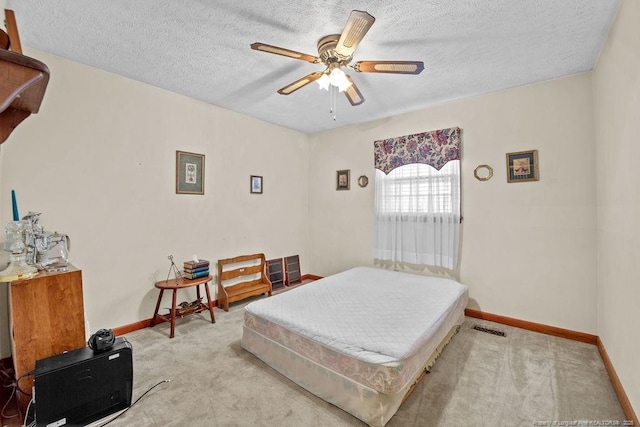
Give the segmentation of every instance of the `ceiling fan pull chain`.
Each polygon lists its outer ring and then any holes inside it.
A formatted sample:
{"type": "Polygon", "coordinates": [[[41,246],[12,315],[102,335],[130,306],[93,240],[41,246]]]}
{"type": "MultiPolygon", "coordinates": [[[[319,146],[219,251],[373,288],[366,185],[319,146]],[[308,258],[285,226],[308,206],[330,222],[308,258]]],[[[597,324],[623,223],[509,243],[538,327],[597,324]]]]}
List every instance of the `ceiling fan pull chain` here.
{"type": "Polygon", "coordinates": [[[330,84],[329,88],[330,102],[330,106],[329,113],[332,114],[333,114],[334,108],[334,99],[333,95],[334,93],[333,88],[330,84]]]}
{"type": "Polygon", "coordinates": [[[332,117],[335,122],[336,120],[336,99],[337,87],[336,87],[332,85],[330,87],[330,97],[331,103],[330,112],[333,116],[332,117]]]}
{"type": "Polygon", "coordinates": [[[333,114],[333,91],[330,86],[329,89],[329,114],[333,114]]]}

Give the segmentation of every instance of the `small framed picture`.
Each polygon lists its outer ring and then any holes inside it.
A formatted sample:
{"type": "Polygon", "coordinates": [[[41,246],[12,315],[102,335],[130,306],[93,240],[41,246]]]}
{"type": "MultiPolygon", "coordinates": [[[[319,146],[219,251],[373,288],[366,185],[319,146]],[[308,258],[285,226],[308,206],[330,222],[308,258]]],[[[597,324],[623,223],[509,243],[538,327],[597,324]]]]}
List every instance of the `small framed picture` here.
{"type": "Polygon", "coordinates": [[[250,178],[250,193],[255,194],[262,194],[263,192],[263,178],[264,177],[260,176],[251,175],[250,178]]]}
{"type": "Polygon", "coordinates": [[[336,180],[336,190],[349,190],[350,188],[350,170],[339,170],[337,171],[336,180]]]}
{"type": "Polygon", "coordinates": [[[539,181],[538,150],[528,150],[530,151],[525,151],[510,153],[506,153],[507,169],[507,182],[511,183],[516,182],[539,181]]]}
{"type": "Polygon", "coordinates": [[[180,151],[176,151],[176,194],[192,194],[203,195],[204,191],[205,155],[180,151]]]}

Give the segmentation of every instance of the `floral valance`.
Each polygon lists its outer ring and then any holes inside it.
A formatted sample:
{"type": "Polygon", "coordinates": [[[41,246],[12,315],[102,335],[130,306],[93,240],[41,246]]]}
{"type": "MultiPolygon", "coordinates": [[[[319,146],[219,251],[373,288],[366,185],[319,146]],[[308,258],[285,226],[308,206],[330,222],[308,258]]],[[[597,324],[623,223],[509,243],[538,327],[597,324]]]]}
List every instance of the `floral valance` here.
{"type": "Polygon", "coordinates": [[[421,163],[429,165],[439,171],[449,160],[458,160],[460,156],[460,140],[461,128],[455,127],[446,129],[437,130],[381,140],[374,142],[374,159],[375,167],[387,174],[398,167],[414,163],[421,163]]]}

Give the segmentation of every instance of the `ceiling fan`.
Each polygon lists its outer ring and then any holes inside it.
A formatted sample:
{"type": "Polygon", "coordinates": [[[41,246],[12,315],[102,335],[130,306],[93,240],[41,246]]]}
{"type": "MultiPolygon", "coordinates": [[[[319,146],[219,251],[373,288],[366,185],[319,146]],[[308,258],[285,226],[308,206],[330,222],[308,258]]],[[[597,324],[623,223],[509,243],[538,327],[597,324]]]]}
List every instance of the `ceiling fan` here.
{"type": "Polygon", "coordinates": [[[350,65],[354,51],[375,21],[375,17],[364,11],[353,10],[350,14],[342,33],[324,36],[317,42],[318,56],[311,55],[263,43],[257,42],[250,45],[252,49],[284,56],[326,66],[325,70],[309,74],[289,84],[278,90],[279,94],[288,95],[305,86],[317,80],[323,89],[329,89],[330,85],[336,87],[343,92],[352,105],[356,106],[364,103],[364,98],[351,77],[343,72],[341,67],[350,68],[358,72],[405,74],[417,75],[423,71],[424,65],[422,61],[360,61],[350,65]]]}

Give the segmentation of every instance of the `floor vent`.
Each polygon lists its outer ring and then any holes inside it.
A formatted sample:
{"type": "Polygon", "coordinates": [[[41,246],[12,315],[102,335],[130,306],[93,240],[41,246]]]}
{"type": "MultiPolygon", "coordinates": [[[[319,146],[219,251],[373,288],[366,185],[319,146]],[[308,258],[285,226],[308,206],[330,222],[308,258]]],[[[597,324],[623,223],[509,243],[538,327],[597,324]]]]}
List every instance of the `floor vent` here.
{"type": "Polygon", "coordinates": [[[499,336],[506,337],[506,335],[504,332],[486,328],[482,327],[478,325],[475,325],[472,329],[483,332],[499,336]]]}

